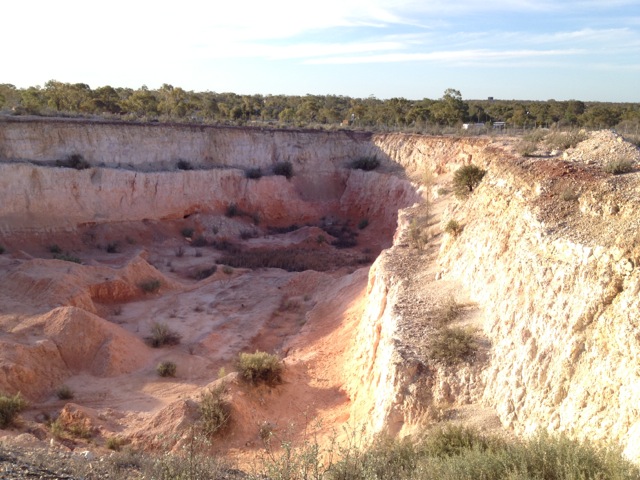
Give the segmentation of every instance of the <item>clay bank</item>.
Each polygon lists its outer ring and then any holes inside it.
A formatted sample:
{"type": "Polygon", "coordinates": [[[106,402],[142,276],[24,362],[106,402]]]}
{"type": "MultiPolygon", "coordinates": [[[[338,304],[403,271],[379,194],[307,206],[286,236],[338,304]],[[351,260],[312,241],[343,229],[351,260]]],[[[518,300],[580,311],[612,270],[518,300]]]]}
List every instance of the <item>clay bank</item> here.
{"type": "MultiPolygon", "coordinates": [[[[40,419],[41,412],[89,425],[98,444],[116,432],[134,443],[153,445],[170,434],[180,437],[197,418],[196,400],[210,387],[225,383],[232,407],[233,426],[221,448],[236,451],[259,448],[260,425],[302,432],[309,417],[323,420],[327,432],[341,424],[361,425],[367,434],[408,435],[448,418],[525,434],[540,429],[621,443],[630,457],[640,459],[640,413],[633,402],[640,390],[640,374],[635,366],[640,346],[637,233],[638,172],[612,177],[594,152],[586,147],[524,159],[514,153],[512,140],[501,138],[453,138],[340,131],[332,132],[30,119],[0,121],[0,243],[6,251],[0,258],[3,291],[0,295],[0,392],[24,394],[33,404],[23,415],[42,442],[48,434],[40,419]],[[269,388],[247,386],[233,371],[237,353],[257,350],[278,353],[285,365],[282,384],[269,388]],[[448,362],[434,354],[433,339],[455,327],[472,333],[474,351],[460,362],[448,362]],[[471,163],[488,171],[469,199],[459,200],[450,193],[451,173],[471,163]],[[148,340],[159,322],[175,331],[178,343],[154,349],[148,340]],[[178,365],[174,379],[157,378],[156,365],[165,360],[178,365]],[[55,393],[63,383],[75,390],[74,400],[60,401],[55,393]],[[460,226],[454,233],[444,228],[452,219],[460,226]]],[[[638,150],[613,136],[596,140],[634,155],[638,150]]]]}

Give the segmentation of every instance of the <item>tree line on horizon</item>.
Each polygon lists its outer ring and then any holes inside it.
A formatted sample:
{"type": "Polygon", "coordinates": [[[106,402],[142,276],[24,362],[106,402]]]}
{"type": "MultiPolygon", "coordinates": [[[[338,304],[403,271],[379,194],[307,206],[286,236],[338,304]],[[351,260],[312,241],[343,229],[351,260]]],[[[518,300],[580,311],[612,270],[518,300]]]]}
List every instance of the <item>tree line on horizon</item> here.
{"type": "Polygon", "coordinates": [[[43,87],[35,86],[21,89],[9,84],[0,84],[0,112],[16,115],[97,117],[130,121],[146,121],[249,125],[253,124],[292,127],[330,127],[339,125],[376,130],[387,129],[420,131],[433,127],[458,127],[464,123],[485,123],[504,122],[513,128],[619,128],[638,134],[640,123],[640,103],[628,103],[587,102],[578,100],[557,101],[495,100],[464,100],[458,90],[448,88],[440,99],[409,100],[401,97],[382,100],[374,97],[358,98],[336,95],[241,95],[233,93],[199,92],[189,91],[166,84],[155,90],[143,86],[137,89],[104,86],[93,89],[82,83],[65,83],[50,79],[43,87]]]}

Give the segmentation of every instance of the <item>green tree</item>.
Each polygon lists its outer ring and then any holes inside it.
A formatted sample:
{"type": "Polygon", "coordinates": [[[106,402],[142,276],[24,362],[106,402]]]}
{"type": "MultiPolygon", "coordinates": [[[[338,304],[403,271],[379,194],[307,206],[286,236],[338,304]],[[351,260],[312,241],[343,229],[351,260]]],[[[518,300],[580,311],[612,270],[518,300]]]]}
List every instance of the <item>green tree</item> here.
{"type": "Polygon", "coordinates": [[[431,110],[435,121],[441,124],[445,124],[450,126],[463,121],[468,115],[468,106],[462,99],[460,91],[450,88],[445,91],[443,97],[433,105],[431,110]]]}

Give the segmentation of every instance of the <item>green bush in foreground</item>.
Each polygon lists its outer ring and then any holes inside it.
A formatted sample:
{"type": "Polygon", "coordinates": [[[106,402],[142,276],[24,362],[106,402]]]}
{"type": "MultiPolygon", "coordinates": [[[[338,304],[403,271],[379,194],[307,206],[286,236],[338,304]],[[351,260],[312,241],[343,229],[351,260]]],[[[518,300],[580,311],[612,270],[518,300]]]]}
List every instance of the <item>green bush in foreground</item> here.
{"type": "Polygon", "coordinates": [[[0,393],[0,429],[6,428],[12,424],[16,416],[27,407],[27,403],[19,393],[13,396],[7,396],[0,393]]]}
{"type": "Polygon", "coordinates": [[[283,368],[282,364],[278,356],[257,350],[255,353],[241,353],[238,358],[237,365],[238,370],[242,378],[249,382],[254,384],[262,382],[269,384],[276,384],[280,382],[283,368]]]}
{"type": "Polygon", "coordinates": [[[306,442],[299,446],[292,446],[290,442],[283,442],[280,455],[270,449],[271,455],[259,475],[251,478],[289,479],[366,480],[370,479],[383,480],[564,480],[639,479],[640,469],[627,460],[616,450],[597,447],[590,443],[571,440],[564,436],[552,436],[543,433],[526,440],[509,441],[494,435],[487,435],[466,427],[449,425],[429,432],[422,441],[414,443],[407,440],[378,439],[367,449],[362,451],[357,448],[358,440],[353,438],[347,446],[335,445],[324,451],[314,442],[306,442]]]}

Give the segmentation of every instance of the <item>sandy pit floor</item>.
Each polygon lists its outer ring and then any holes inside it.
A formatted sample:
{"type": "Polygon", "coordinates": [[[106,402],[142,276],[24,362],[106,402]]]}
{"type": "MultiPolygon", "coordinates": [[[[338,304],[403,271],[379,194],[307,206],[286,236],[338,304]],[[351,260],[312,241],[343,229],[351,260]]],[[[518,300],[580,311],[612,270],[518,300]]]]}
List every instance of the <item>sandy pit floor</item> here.
{"type": "MultiPolygon", "coordinates": [[[[0,257],[0,276],[5,287],[0,294],[0,341],[2,348],[0,382],[1,390],[20,391],[31,402],[21,429],[1,431],[10,437],[25,430],[33,432],[34,440],[49,442],[51,421],[65,412],[81,419],[92,430],[91,447],[104,447],[108,438],[118,436],[135,444],[162,447],[175,445],[194,420],[191,406],[208,387],[224,381],[233,407],[231,431],[213,447],[228,456],[244,458],[264,446],[259,433],[268,424],[271,435],[279,439],[299,437],[313,422],[318,434],[327,436],[350,420],[350,401],[343,387],[350,374],[342,369],[362,308],[369,266],[361,258],[374,258],[364,242],[351,249],[337,249],[317,240],[319,235],[334,238],[316,227],[304,227],[293,232],[266,234],[236,242],[241,249],[284,249],[305,247],[309,255],[318,250],[340,260],[326,271],[291,272],[273,268],[233,268],[215,263],[227,253],[185,237],[182,225],[178,223],[100,226],[64,235],[11,238],[5,241],[6,252],[0,257]],[[237,377],[234,364],[239,353],[258,350],[279,354],[285,367],[282,384],[275,386],[250,386],[237,377]],[[164,324],[180,338],[177,344],[152,349],[148,340],[156,323],[164,324]],[[164,360],[177,364],[174,378],[160,378],[155,367],[164,360]],[[139,287],[153,278],[162,281],[159,290],[146,293],[139,287]],[[60,400],[55,392],[64,384],[73,392],[73,399],[60,400]]],[[[87,439],[69,437],[57,440],[68,449],[87,445],[87,439]]]]}

